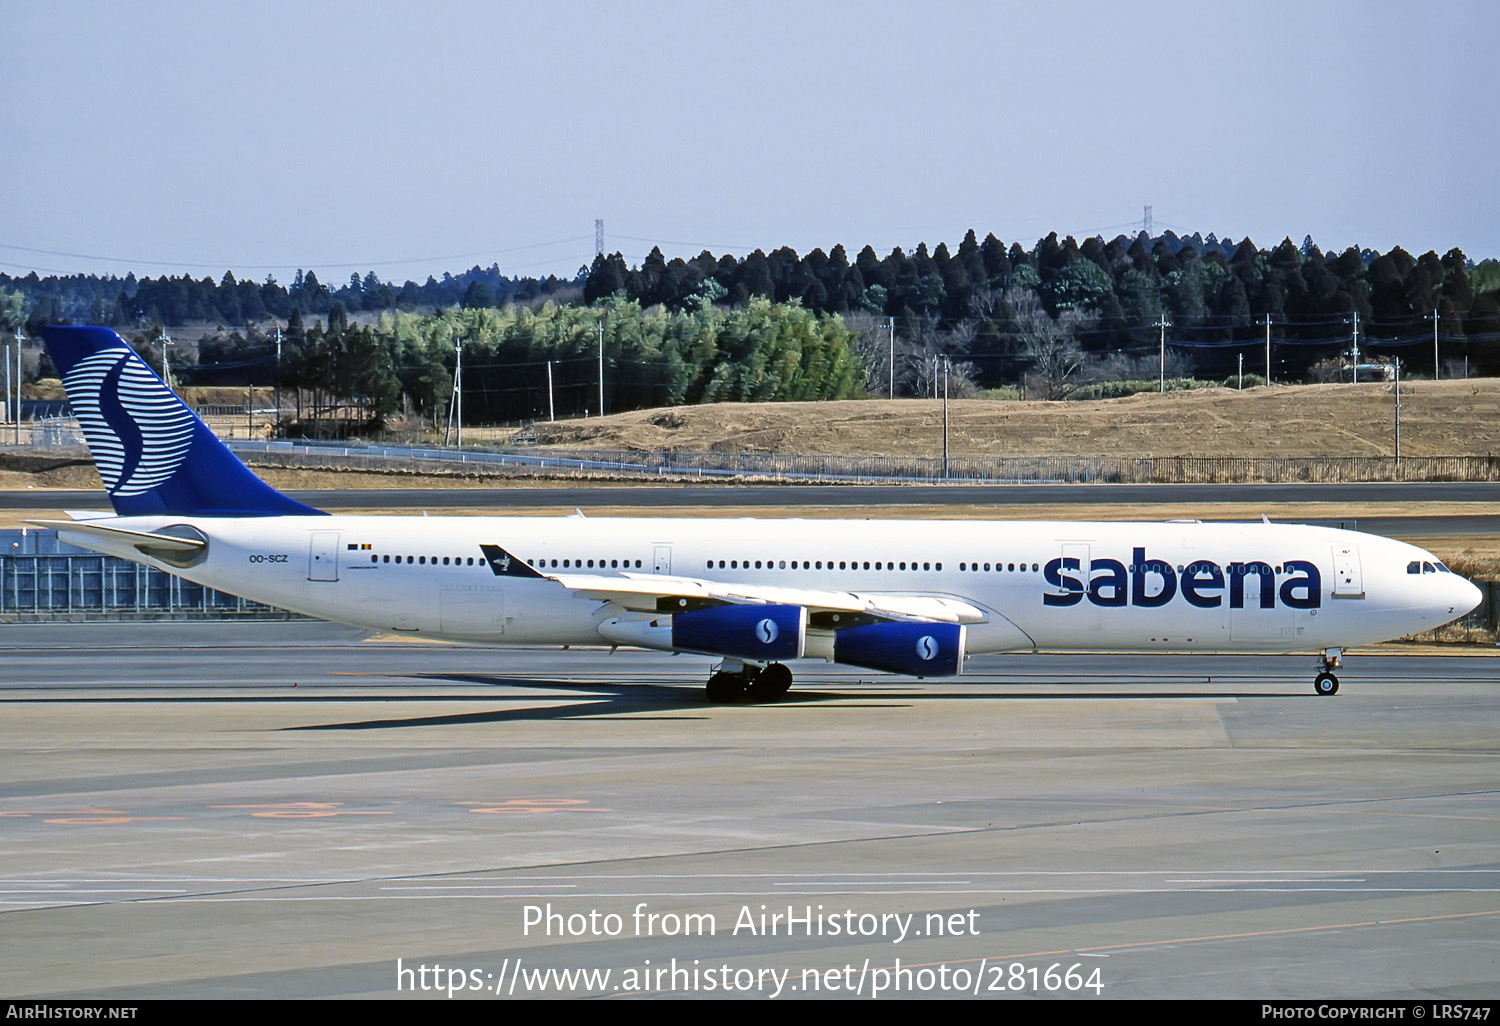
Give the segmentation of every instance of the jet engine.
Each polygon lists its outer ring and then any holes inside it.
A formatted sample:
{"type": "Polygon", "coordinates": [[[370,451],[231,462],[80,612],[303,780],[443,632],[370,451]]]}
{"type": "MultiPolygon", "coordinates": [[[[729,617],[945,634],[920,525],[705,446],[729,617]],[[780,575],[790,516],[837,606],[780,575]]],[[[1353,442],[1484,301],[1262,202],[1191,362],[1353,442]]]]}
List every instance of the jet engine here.
{"type": "Polygon", "coordinates": [[[671,634],[673,648],[729,656],[759,662],[800,658],[804,653],[808,614],[805,607],[793,605],[736,605],[717,606],[677,612],[672,615],[671,634]]]}
{"type": "Polygon", "coordinates": [[[961,673],[966,639],[966,627],[957,624],[925,622],[881,622],[839,630],[834,637],[834,660],[840,663],[920,677],[950,676],[961,673]]]}

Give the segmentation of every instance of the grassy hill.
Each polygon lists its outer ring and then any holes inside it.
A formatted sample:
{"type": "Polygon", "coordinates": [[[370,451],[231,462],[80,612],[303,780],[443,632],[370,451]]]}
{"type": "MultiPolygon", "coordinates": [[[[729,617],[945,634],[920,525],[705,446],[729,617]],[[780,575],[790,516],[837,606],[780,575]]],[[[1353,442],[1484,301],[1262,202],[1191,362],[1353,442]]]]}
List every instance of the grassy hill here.
{"type": "MultiPolygon", "coordinates": [[[[950,405],[950,449],[953,456],[1379,456],[1392,454],[1394,441],[1394,385],[1369,383],[1194,390],[1090,401],[953,400],[950,405]]],[[[556,448],[649,449],[911,456],[942,452],[942,402],[909,399],[767,404],[719,404],[640,411],[604,417],[536,425],[538,443],[556,448]]],[[[1500,379],[1402,383],[1402,455],[1486,455],[1500,451],[1500,379]]]]}

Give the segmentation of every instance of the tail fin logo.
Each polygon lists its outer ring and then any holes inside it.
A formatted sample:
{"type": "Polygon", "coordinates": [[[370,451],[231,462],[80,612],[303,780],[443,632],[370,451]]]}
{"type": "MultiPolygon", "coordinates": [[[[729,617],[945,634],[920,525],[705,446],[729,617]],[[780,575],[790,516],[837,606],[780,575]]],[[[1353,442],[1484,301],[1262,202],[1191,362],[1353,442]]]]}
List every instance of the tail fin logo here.
{"type": "Polygon", "coordinates": [[[140,495],[170,479],[184,461],[192,442],[195,417],[167,387],[125,348],[98,351],[78,362],[65,376],[64,383],[103,482],[110,495],[120,497],[140,495]]]}

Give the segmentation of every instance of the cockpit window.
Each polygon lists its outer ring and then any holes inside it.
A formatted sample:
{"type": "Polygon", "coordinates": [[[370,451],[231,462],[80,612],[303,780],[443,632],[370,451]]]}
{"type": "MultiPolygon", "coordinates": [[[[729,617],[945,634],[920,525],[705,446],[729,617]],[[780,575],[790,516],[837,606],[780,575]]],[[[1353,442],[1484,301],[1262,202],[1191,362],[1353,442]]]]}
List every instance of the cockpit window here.
{"type": "Polygon", "coordinates": [[[1421,571],[1421,565],[1420,561],[1413,561],[1408,564],[1406,572],[1409,574],[1419,574],[1421,571]]]}
{"type": "Polygon", "coordinates": [[[1435,565],[1439,572],[1449,573],[1453,572],[1441,562],[1436,562],[1435,565]]]}
{"type": "Polygon", "coordinates": [[[1432,563],[1423,561],[1422,566],[1422,573],[1435,573],[1436,569],[1432,563]]]}

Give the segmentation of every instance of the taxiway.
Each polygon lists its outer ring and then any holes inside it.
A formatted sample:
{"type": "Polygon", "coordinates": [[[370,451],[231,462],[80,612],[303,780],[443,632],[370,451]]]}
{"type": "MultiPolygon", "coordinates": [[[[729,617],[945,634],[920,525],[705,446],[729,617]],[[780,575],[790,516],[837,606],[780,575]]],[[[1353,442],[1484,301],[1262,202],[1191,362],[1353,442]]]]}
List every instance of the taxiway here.
{"type": "Polygon", "coordinates": [[[708,660],[637,652],[522,650],[356,640],[343,628],[194,625],[5,626],[0,639],[0,992],[10,997],[441,997],[458,980],[462,994],[748,994],[792,996],[870,991],[899,964],[933,997],[963,982],[989,997],[1029,994],[1097,977],[1104,997],[1494,998],[1500,945],[1500,697],[1494,657],[1352,655],[1336,698],[1312,696],[1310,657],[990,657],[972,660],[962,678],[922,682],[803,663],[790,701],[772,706],[706,706],[700,696],[708,660]]]}

